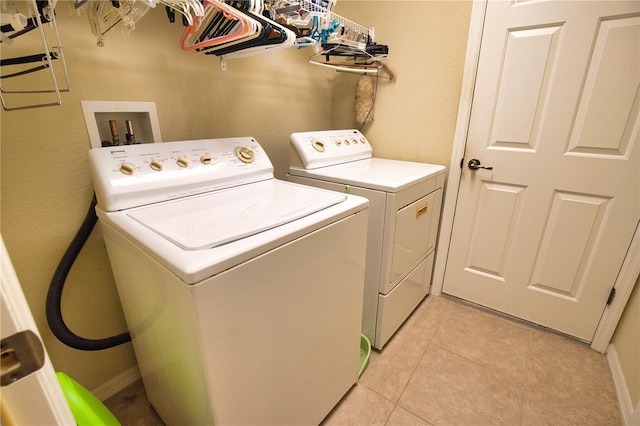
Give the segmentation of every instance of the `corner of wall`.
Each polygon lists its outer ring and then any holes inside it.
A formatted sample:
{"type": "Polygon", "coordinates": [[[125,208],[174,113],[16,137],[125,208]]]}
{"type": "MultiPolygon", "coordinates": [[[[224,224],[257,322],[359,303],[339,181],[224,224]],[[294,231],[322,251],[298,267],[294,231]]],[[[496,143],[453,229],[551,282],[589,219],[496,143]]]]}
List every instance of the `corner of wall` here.
{"type": "Polygon", "coordinates": [[[620,407],[621,412],[625,425],[631,425],[631,419],[634,414],[634,408],[629,390],[615,345],[612,343],[607,347],[606,355],[613,378],[620,407]]]}

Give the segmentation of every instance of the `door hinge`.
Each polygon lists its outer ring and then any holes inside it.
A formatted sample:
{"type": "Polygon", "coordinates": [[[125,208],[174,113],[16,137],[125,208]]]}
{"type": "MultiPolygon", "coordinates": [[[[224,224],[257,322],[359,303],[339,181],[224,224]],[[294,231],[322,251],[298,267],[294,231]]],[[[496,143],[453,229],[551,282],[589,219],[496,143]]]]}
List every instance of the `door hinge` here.
{"type": "Polygon", "coordinates": [[[605,304],[609,305],[611,304],[615,297],[616,291],[615,287],[613,288],[612,288],[607,300],[607,303],[605,304]]]}
{"type": "Polygon", "coordinates": [[[1,377],[1,386],[6,386],[40,369],[45,364],[45,352],[42,343],[37,335],[30,330],[24,330],[1,340],[0,345],[1,377]]]}

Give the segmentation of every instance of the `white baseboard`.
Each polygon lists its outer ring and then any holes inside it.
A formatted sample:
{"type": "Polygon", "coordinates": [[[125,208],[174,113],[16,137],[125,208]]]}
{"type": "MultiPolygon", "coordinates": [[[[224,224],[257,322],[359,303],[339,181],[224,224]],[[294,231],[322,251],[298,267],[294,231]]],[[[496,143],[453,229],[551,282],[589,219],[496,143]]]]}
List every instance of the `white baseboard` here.
{"type": "Polygon", "coordinates": [[[623,419],[625,425],[630,425],[633,413],[634,413],[634,408],[619,359],[614,344],[609,344],[607,348],[606,355],[613,378],[623,419]]]}
{"type": "Polygon", "coordinates": [[[124,371],[118,375],[94,389],[92,392],[99,400],[104,401],[136,381],[141,378],[140,372],[137,366],[134,366],[124,371]]]}

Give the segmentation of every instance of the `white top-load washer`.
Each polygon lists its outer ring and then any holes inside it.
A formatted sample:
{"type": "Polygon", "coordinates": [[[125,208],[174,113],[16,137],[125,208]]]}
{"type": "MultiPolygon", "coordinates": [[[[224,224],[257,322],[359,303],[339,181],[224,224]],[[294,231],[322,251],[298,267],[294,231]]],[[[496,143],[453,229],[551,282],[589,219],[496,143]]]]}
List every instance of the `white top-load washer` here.
{"type": "Polygon", "coordinates": [[[98,201],[97,212],[132,341],[148,397],[166,424],[319,424],[357,380],[360,357],[360,341],[368,201],[361,197],[344,195],[274,179],[273,166],[255,138],[246,137],[95,148],[88,153],[98,201]]]}
{"type": "Polygon", "coordinates": [[[291,138],[290,167],[287,179],[293,182],[366,197],[370,200],[364,302],[362,329],[376,349],[381,349],[429,292],[430,286],[446,167],[439,165],[375,158],[370,143],[362,133],[355,129],[292,133],[291,138]]]}

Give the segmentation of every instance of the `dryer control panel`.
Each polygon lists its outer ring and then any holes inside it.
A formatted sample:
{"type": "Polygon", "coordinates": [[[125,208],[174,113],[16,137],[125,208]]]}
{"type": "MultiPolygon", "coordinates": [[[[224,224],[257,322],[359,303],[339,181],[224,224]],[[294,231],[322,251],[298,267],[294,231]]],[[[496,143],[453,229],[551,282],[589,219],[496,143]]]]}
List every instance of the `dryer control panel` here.
{"type": "Polygon", "coordinates": [[[290,137],[291,146],[290,161],[290,166],[306,169],[313,169],[372,157],[372,147],[364,135],[356,129],[347,129],[345,130],[336,130],[292,133],[290,137]]]}
{"type": "Polygon", "coordinates": [[[236,137],[238,138],[212,139],[167,142],[160,144],[145,144],[95,148],[89,151],[89,161],[93,177],[98,204],[107,211],[114,211],[184,197],[273,178],[273,165],[260,145],[253,137],[236,137]]]}

